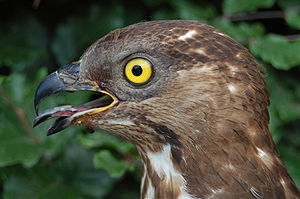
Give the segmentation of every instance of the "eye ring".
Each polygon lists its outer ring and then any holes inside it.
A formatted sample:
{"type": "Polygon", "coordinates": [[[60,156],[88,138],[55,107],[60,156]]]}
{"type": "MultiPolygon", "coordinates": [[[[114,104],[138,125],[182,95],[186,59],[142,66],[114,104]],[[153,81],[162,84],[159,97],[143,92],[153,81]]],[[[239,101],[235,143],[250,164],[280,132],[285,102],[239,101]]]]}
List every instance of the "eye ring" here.
{"type": "Polygon", "coordinates": [[[125,76],[128,81],[133,84],[139,85],[147,83],[151,78],[153,74],[153,66],[151,62],[146,59],[142,58],[135,58],[128,61],[129,62],[125,65],[124,74],[125,72],[125,76]]]}

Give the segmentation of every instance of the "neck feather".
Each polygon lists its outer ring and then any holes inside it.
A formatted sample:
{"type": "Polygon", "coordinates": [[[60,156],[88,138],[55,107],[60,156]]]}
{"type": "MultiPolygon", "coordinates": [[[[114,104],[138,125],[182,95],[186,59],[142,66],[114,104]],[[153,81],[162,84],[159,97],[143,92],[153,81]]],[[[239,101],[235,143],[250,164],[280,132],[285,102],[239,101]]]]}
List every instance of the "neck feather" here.
{"type": "Polygon", "coordinates": [[[177,163],[172,154],[172,148],[170,144],[166,144],[161,147],[161,151],[155,152],[148,151],[148,152],[142,154],[144,165],[144,170],[141,187],[141,198],[144,199],[197,199],[188,193],[186,181],[177,164],[177,163]]]}
{"type": "MultiPolygon", "coordinates": [[[[294,186],[293,182],[287,173],[273,145],[272,140],[264,140],[265,146],[260,145],[262,141],[257,138],[251,140],[251,137],[247,136],[244,128],[234,127],[227,129],[213,129],[218,136],[210,136],[213,132],[195,131],[190,133],[191,139],[182,140],[182,137],[178,137],[178,145],[173,142],[156,143],[157,146],[151,146],[156,150],[137,146],[143,160],[144,166],[144,171],[141,188],[141,199],[197,199],[221,197],[231,193],[238,192],[250,197],[251,190],[266,196],[274,196],[278,195],[285,199],[284,194],[290,193],[294,186]],[[269,189],[263,189],[266,185],[269,189]],[[253,143],[254,140],[258,143],[253,143]]],[[[269,132],[261,132],[261,134],[265,134],[269,132]]]]}

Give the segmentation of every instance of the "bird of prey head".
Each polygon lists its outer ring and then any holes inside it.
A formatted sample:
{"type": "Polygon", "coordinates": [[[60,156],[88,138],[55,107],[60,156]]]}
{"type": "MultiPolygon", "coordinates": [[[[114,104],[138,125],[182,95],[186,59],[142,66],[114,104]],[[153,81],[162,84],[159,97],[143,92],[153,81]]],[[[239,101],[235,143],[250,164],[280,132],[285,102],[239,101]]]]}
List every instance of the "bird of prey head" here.
{"type": "Polygon", "coordinates": [[[36,110],[42,99],[57,92],[87,90],[101,93],[102,97],[79,106],[68,105],[47,110],[36,117],[35,125],[51,118],[59,117],[50,129],[47,134],[54,134],[71,125],[80,125],[95,129],[101,129],[126,139],[136,145],[144,164],[141,192],[141,199],[240,199],[272,199],[299,198],[299,193],[280,159],[268,129],[268,96],[261,68],[245,48],[228,36],[210,26],[194,21],[177,20],[179,21],[156,21],[139,23],[111,32],[91,45],[78,61],[63,67],[50,75],[41,83],[36,92],[35,101],[36,110]]]}

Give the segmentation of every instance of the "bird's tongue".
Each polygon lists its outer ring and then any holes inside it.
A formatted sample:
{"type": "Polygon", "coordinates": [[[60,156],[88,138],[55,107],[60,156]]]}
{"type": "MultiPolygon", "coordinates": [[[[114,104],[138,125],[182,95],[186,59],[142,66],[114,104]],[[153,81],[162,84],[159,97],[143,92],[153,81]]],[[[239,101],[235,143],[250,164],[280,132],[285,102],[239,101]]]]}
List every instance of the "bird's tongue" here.
{"type": "Polygon", "coordinates": [[[55,117],[67,117],[72,115],[78,112],[81,112],[89,109],[85,107],[66,105],[68,106],[61,106],[50,109],[47,110],[40,114],[36,118],[34,122],[34,126],[35,126],[45,121],[55,117]]]}
{"type": "Polygon", "coordinates": [[[56,113],[51,114],[51,117],[57,117],[70,116],[74,114],[75,113],[87,110],[87,108],[80,107],[76,107],[72,106],[71,109],[73,110],[63,110],[55,112],[56,113]]]}
{"type": "Polygon", "coordinates": [[[71,105],[61,106],[49,109],[43,112],[36,117],[34,122],[34,126],[35,126],[45,121],[55,117],[68,117],[73,115],[79,112],[81,112],[94,108],[104,107],[107,106],[113,102],[113,100],[110,96],[106,95],[103,96],[95,100],[89,102],[80,106],[73,106],[71,105]]]}

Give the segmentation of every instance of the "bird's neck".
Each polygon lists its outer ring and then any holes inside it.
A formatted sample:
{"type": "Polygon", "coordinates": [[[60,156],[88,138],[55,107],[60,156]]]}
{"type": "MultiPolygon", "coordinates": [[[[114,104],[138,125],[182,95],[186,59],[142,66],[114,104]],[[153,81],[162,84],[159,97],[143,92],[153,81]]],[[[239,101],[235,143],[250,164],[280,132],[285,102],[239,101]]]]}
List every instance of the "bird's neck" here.
{"type": "MultiPolygon", "coordinates": [[[[276,187],[282,190],[282,186],[273,180],[265,181],[268,178],[281,179],[282,183],[294,186],[290,178],[286,173],[282,163],[273,147],[272,140],[269,147],[254,146],[249,137],[244,137],[243,130],[236,126],[233,128],[223,128],[221,133],[221,129],[214,129],[217,136],[212,136],[211,132],[191,132],[192,139],[181,141],[180,145],[171,142],[163,143],[159,143],[155,146],[152,146],[153,150],[138,147],[140,153],[144,164],[144,170],[141,187],[141,199],[187,199],[212,198],[231,192],[239,191],[247,194],[254,190],[258,192],[262,192],[261,187],[266,184],[272,187],[276,187]],[[283,173],[276,173],[276,170],[284,171],[283,173]]],[[[264,140],[266,146],[269,141],[264,140]]],[[[269,132],[260,132],[264,134],[269,132]]]]}
{"type": "Polygon", "coordinates": [[[187,191],[187,184],[182,172],[175,157],[175,150],[170,144],[166,144],[158,147],[161,151],[152,152],[154,151],[149,151],[141,154],[143,161],[144,165],[142,181],[141,188],[141,199],[194,199],[187,191]]]}

